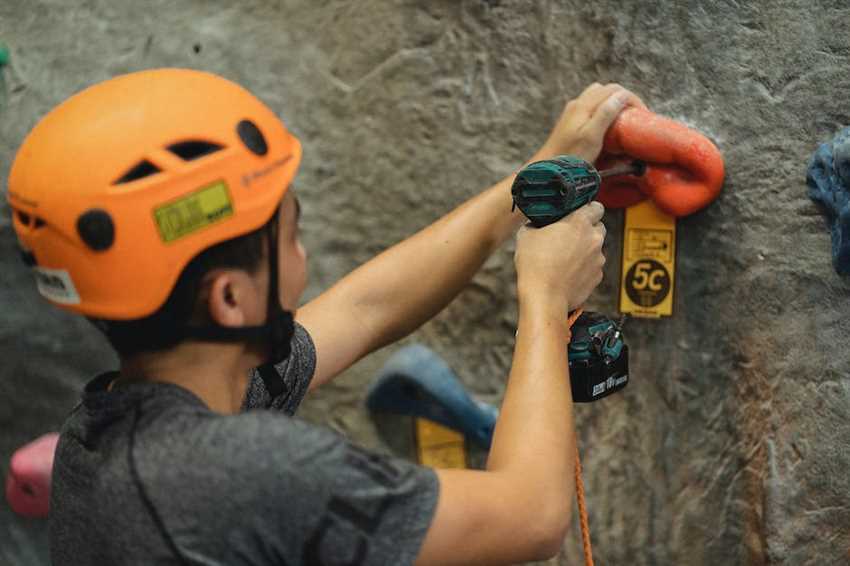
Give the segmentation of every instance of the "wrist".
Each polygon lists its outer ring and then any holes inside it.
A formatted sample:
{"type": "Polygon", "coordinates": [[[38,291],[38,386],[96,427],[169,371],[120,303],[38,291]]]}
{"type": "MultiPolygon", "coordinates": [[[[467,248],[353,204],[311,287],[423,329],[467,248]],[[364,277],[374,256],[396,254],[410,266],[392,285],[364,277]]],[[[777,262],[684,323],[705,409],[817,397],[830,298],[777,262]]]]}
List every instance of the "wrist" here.
{"type": "Polygon", "coordinates": [[[538,150],[526,163],[526,165],[536,162],[554,158],[562,154],[558,152],[555,148],[551,146],[547,143],[542,146],[538,150]]]}
{"type": "Polygon", "coordinates": [[[540,337],[544,333],[548,333],[562,341],[569,342],[570,338],[570,331],[569,316],[566,310],[549,303],[526,303],[520,305],[517,329],[517,336],[523,335],[540,337]]]}
{"type": "Polygon", "coordinates": [[[532,289],[527,287],[520,287],[518,291],[518,298],[520,315],[524,314],[566,321],[570,308],[567,299],[559,294],[542,288],[532,289]]]}

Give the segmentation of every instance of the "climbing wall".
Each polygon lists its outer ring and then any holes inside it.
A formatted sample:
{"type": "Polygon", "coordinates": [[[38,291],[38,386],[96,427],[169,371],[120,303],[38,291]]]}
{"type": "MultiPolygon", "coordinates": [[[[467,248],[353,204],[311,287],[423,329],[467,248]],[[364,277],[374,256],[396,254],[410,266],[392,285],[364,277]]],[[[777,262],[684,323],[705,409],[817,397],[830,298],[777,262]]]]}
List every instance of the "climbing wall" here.
{"type": "MultiPolygon", "coordinates": [[[[295,185],[304,207],[304,235],[311,262],[310,298],[375,254],[514,170],[541,144],[565,102],[592,81],[617,81],[639,93],[653,110],[705,132],[723,152],[728,172],[724,193],[712,207],[680,222],[675,316],[664,320],[633,320],[625,327],[632,354],[632,381],[622,394],[576,410],[595,553],[598,564],[849,564],[850,552],[850,283],[831,268],[828,228],[806,195],[805,168],[812,151],[850,121],[850,9],[843,1],[596,1],[464,0],[260,1],[3,0],[0,4],[0,38],[12,51],[0,86],[0,177],[5,181],[14,151],[40,115],[84,86],[122,72],[167,65],[213,70],[246,85],[274,108],[305,143],[304,165],[295,185]]],[[[86,379],[116,363],[103,341],[87,324],[42,304],[17,257],[7,207],[0,211],[0,474],[15,447],[60,425],[86,379]]],[[[482,399],[498,403],[510,367],[516,314],[511,245],[496,254],[457,301],[409,340],[423,341],[443,355],[467,386],[482,399]]],[[[392,348],[366,359],[307,402],[302,413],[376,449],[409,455],[409,422],[396,419],[371,420],[362,407],[364,388],[392,348]]],[[[16,517],[0,502],[0,564],[47,565],[45,523],[16,517]]],[[[622,212],[608,212],[607,275],[589,306],[612,314],[617,308],[622,212]]],[[[581,553],[577,522],[553,564],[579,564],[581,553]]]]}

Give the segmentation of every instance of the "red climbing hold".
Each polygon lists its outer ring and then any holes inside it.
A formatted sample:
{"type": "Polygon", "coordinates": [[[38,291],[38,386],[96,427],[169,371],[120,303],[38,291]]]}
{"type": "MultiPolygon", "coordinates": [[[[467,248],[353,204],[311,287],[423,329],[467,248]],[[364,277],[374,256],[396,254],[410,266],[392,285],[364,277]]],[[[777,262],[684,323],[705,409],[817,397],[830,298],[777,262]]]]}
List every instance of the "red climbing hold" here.
{"type": "Polygon", "coordinates": [[[28,517],[48,517],[52,469],[55,451],[59,436],[57,433],[50,433],[42,436],[17,450],[12,456],[5,487],[6,498],[12,510],[21,515],[28,517]]]}
{"type": "Polygon", "coordinates": [[[609,129],[604,141],[602,153],[596,164],[601,171],[623,161],[641,160],[648,166],[643,176],[623,176],[603,180],[598,199],[608,208],[625,208],[650,197],[663,211],[677,217],[687,216],[707,206],[719,195],[724,177],[723,159],[717,147],[703,135],[673,120],[633,106],[624,110],[609,129]]]}

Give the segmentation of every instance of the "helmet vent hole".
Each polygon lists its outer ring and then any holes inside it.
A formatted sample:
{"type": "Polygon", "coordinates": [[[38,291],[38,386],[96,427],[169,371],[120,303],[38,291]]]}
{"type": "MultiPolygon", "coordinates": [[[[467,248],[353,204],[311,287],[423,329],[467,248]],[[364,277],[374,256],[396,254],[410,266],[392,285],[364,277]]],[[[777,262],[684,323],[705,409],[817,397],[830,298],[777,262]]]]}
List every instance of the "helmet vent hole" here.
{"type": "Polygon", "coordinates": [[[142,160],[125,173],[125,174],[115,181],[114,184],[123,184],[132,182],[155,174],[161,171],[159,168],[147,160],[142,160]]]}
{"type": "Polygon", "coordinates": [[[34,224],[34,228],[36,229],[44,227],[46,225],[45,221],[41,218],[37,217],[35,217],[34,224]]]}
{"type": "Polygon", "coordinates": [[[31,219],[30,215],[25,213],[21,211],[16,211],[16,216],[17,214],[18,220],[24,225],[29,227],[31,219]]]}
{"type": "Polygon", "coordinates": [[[200,140],[190,140],[181,142],[168,146],[168,150],[186,161],[191,161],[218,151],[223,149],[222,145],[200,140]]]}
{"type": "Polygon", "coordinates": [[[101,209],[90,209],[80,216],[77,221],[77,229],[80,236],[84,243],[90,248],[95,251],[103,251],[110,248],[114,242],[115,238],[115,226],[109,213],[101,209]]]}
{"type": "Polygon", "coordinates": [[[250,151],[261,156],[266,154],[268,150],[266,141],[262,133],[256,125],[251,120],[241,120],[237,126],[237,132],[241,140],[250,151]]]}

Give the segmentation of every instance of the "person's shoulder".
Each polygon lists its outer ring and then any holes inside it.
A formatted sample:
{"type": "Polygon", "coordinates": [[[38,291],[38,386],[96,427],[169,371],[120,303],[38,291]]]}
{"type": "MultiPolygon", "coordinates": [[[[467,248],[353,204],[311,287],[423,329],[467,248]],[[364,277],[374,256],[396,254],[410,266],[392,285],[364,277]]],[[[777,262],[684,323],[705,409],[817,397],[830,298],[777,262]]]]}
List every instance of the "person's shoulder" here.
{"type": "Polygon", "coordinates": [[[221,422],[222,430],[228,438],[234,456],[244,460],[260,454],[269,461],[278,462],[289,468],[291,462],[297,462],[301,465],[326,458],[342,450],[347,443],[346,439],[338,433],[326,427],[309,423],[301,419],[274,410],[255,410],[228,417],[221,422]]]}
{"type": "Polygon", "coordinates": [[[215,415],[196,420],[192,428],[164,428],[161,436],[146,435],[144,442],[137,442],[133,458],[140,484],[155,507],[170,516],[182,516],[190,512],[203,515],[247,515],[265,509],[273,502],[280,503],[288,498],[320,499],[333,477],[325,462],[339,459],[338,455],[343,449],[339,435],[273,411],[253,411],[234,415],[215,415]]]}
{"type": "Polygon", "coordinates": [[[335,450],[342,441],[340,436],[325,428],[313,425],[276,411],[256,410],[232,415],[222,415],[206,411],[193,412],[189,411],[161,415],[135,439],[135,456],[154,477],[171,482],[202,481],[210,474],[226,474],[235,481],[241,478],[258,480],[259,473],[271,466],[277,466],[279,473],[286,473],[291,467],[290,462],[314,461],[316,453],[329,453],[335,450]],[[163,474],[160,466],[167,466],[170,471],[163,474]]]}
{"type": "Polygon", "coordinates": [[[411,563],[437,504],[438,482],[432,470],[361,448],[334,431],[273,411],[251,411],[230,416],[212,415],[199,420],[175,439],[164,437],[135,458],[142,490],[166,525],[183,525],[195,521],[192,528],[207,549],[212,541],[227,541],[222,556],[234,550],[231,546],[262,539],[296,561],[311,563],[310,556],[332,556],[361,547],[371,558],[367,563],[411,563]]]}

